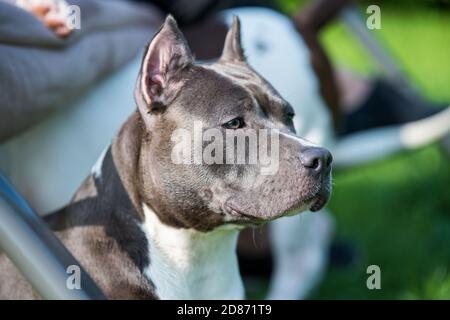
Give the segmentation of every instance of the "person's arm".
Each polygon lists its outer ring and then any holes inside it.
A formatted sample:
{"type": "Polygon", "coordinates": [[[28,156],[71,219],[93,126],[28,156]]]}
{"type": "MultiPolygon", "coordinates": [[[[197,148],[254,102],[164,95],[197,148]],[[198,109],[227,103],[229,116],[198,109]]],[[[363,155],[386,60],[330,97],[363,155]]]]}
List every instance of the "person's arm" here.
{"type": "Polygon", "coordinates": [[[312,1],[306,5],[293,16],[294,22],[297,28],[304,30],[308,30],[309,32],[318,33],[325,25],[333,20],[341,11],[345,7],[355,1],[349,0],[316,0],[312,1]]]}
{"type": "Polygon", "coordinates": [[[292,17],[294,25],[308,46],[311,52],[311,61],[313,68],[319,79],[321,93],[333,116],[333,121],[336,128],[340,119],[340,99],[333,68],[329,59],[318,39],[318,34],[323,27],[335,18],[344,7],[352,2],[352,0],[316,0],[310,2],[304,6],[292,17]]]}

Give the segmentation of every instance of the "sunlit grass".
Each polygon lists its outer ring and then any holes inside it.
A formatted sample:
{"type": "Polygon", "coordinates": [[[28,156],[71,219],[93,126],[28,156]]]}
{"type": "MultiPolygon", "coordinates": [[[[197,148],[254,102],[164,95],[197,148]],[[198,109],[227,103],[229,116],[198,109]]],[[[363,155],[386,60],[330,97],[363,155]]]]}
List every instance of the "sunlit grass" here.
{"type": "MultiPolygon", "coordinates": [[[[382,30],[370,30],[391,55],[396,58],[396,61],[413,83],[426,97],[435,101],[450,101],[450,11],[440,11],[427,7],[408,7],[404,8],[398,7],[386,7],[381,6],[381,20],[382,30]]],[[[330,25],[322,35],[321,39],[328,53],[336,65],[350,67],[359,72],[367,74],[379,74],[378,68],[371,58],[369,52],[356,41],[353,35],[341,21],[330,25]]]]}
{"type": "Polygon", "coordinates": [[[439,289],[439,283],[435,281],[429,286],[430,277],[439,270],[441,276],[448,280],[448,273],[441,273],[449,267],[450,257],[450,171],[447,157],[434,145],[416,152],[401,154],[365,167],[338,173],[335,177],[335,191],[330,206],[338,222],[338,237],[346,239],[356,246],[359,258],[352,268],[340,270],[331,269],[315,298],[411,298],[416,297],[443,298],[439,291],[446,293],[448,284],[442,283],[443,287],[439,289]],[[382,289],[371,291],[366,288],[366,267],[372,264],[380,265],[382,275],[382,289]]]}

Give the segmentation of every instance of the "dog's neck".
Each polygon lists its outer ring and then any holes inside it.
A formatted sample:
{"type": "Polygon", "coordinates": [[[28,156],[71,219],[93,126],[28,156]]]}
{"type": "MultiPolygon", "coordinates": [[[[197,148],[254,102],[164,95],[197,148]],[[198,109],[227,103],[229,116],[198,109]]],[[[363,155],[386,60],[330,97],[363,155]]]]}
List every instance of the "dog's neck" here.
{"type": "MultiPolygon", "coordinates": [[[[192,229],[172,227],[162,222],[156,213],[151,208],[153,203],[145,203],[136,184],[138,180],[138,173],[136,169],[139,161],[139,147],[142,132],[137,115],[133,115],[122,128],[112,145],[112,158],[125,191],[133,204],[140,217],[139,226],[147,240],[147,250],[141,260],[149,262],[143,267],[142,272],[153,285],[156,295],[161,299],[241,299],[245,296],[237,262],[236,247],[237,238],[240,229],[235,226],[225,226],[219,227],[209,232],[202,232],[192,229]]],[[[150,189],[145,191],[151,193],[150,189]]]]}
{"type": "Polygon", "coordinates": [[[239,272],[236,251],[236,244],[239,231],[235,226],[225,226],[217,228],[209,232],[202,232],[191,229],[177,228],[171,227],[161,222],[156,215],[148,205],[143,204],[143,209],[145,216],[145,220],[141,227],[148,239],[150,264],[145,268],[144,273],[155,286],[156,293],[160,299],[242,299],[244,295],[242,283],[239,272]]]}

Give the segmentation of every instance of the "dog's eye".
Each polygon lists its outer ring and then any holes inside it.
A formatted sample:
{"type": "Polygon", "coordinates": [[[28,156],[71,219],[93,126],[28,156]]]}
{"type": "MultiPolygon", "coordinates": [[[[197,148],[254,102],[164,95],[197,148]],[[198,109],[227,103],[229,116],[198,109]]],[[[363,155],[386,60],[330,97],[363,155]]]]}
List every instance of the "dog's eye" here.
{"type": "Polygon", "coordinates": [[[245,124],[243,119],[241,117],[237,117],[223,124],[222,126],[227,129],[238,129],[244,127],[245,124]]]}
{"type": "Polygon", "coordinates": [[[293,119],[295,117],[295,113],[293,111],[289,111],[287,112],[287,116],[289,119],[293,119]]]}
{"type": "Polygon", "coordinates": [[[287,106],[286,104],[285,110],[285,114],[288,119],[292,120],[295,116],[295,112],[293,108],[288,104],[287,106]]]}

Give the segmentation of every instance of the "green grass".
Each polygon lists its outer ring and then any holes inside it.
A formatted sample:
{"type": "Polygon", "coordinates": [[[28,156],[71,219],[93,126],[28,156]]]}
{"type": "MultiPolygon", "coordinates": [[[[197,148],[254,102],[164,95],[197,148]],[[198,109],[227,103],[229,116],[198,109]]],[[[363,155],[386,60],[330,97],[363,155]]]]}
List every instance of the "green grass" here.
{"type": "MultiPolygon", "coordinates": [[[[311,298],[318,299],[450,299],[450,171],[449,158],[441,152],[436,144],[416,151],[400,154],[364,167],[336,173],[334,177],[335,185],[330,207],[337,221],[337,238],[346,240],[356,245],[360,258],[352,267],[344,269],[330,268],[320,286],[311,298]],[[372,263],[381,267],[381,290],[368,290],[366,286],[366,267],[372,263]]],[[[431,7],[390,7],[383,4],[381,8],[382,29],[373,32],[390,50],[413,83],[425,97],[436,102],[450,102],[450,11],[441,12],[431,7]]],[[[333,23],[324,32],[321,39],[334,64],[340,66],[346,66],[364,74],[379,74],[377,68],[366,51],[355,40],[342,23],[333,23]]],[[[287,10],[293,10],[298,0],[283,1],[283,7],[287,10]]]]}
{"type": "Polygon", "coordinates": [[[362,299],[377,298],[426,298],[430,299],[450,298],[450,171],[448,160],[435,145],[419,151],[398,155],[366,167],[336,174],[334,194],[329,206],[336,217],[338,228],[337,236],[357,245],[359,259],[353,267],[345,269],[331,269],[314,297],[319,298],[341,299],[350,298],[362,299]],[[372,263],[381,267],[382,290],[368,290],[366,286],[366,267],[372,263]]]}

